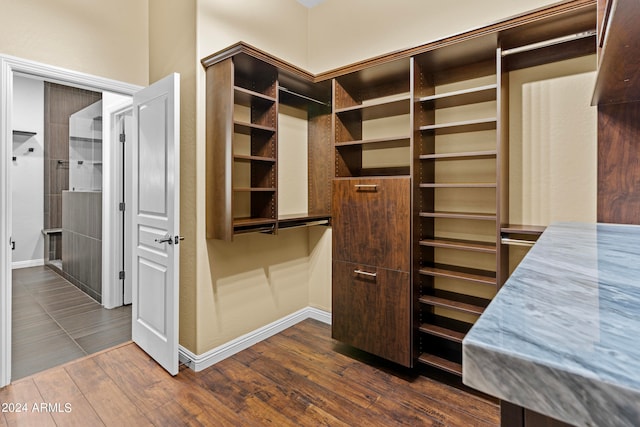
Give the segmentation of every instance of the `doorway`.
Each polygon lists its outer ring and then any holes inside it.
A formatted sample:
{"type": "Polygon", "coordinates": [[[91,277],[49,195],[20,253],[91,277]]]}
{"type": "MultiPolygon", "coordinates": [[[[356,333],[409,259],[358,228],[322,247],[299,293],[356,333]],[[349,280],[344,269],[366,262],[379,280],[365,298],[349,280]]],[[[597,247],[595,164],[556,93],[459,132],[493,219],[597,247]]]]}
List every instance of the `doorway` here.
{"type": "MultiPolygon", "coordinates": [[[[14,79],[19,76],[102,93],[108,92],[115,96],[108,102],[109,119],[113,110],[126,108],[127,101],[130,109],[132,95],[141,89],[140,87],[71,71],[65,70],[11,57],[0,56],[1,80],[2,91],[0,106],[0,139],[3,143],[0,154],[0,194],[4,194],[0,199],[0,242],[9,242],[0,245],[0,350],[0,387],[9,383],[11,378],[12,320],[13,281],[12,274],[12,235],[13,221],[11,197],[11,170],[13,154],[13,144],[9,143],[13,138],[13,109],[14,79]]],[[[113,231],[124,227],[117,224],[122,216],[122,212],[118,211],[102,217],[103,254],[110,263],[103,263],[103,275],[122,262],[123,254],[122,247],[109,240],[114,236],[121,242],[122,236],[113,231]],[[119,258],[114,258],[113,253],[117,253],[119,258]]],[[[103,180],[105,187],[102,196],[103,207],[118,207],[118,194],[123,184],[116,173],[110,170],[123,149],[115,143],[113,149],[103,150],[103,180]]],[[[120,306],[123,301],[123,290],[120,282],[117,290],[106,287],[102,296],[104,307],[114,307],[120,299],[120,306]]],[[[108,119],[103,121],[103,126],[110,129],[111,123],[108,119]]],[[[25,151],[30,154],[35,153],[29,151],[25,144],[25,151]]],[[[45,257],[40,256],[43,265],[45,257]]],[[[43,180],[39,180],[41,188],[43,180]]]]}
{"type": "Polygon", "coordinates": [[[131,105],[131,97],[63,85],[28,75],[15,75],[13,83],[13,113],[12,117],[13,153],[11,166],[12,204],[12,262],[13,296],[12,353],[13,357],[12,378],[16,379],[129,340],[131,336],[131,307],[105,310],[101,304],[111,308],[131,303],[130,288],[126,299],[124,272],[124,211],[120,209],[124,200],[124,164],[122,144],[126,130],[127,113],[120,113],[114,121],[107,117],[115,104],[131,105]],[[107,212],[111,207],[103,204],[103,187],[109,185],[118,202],[115,214],[107,212]],[[103,240],[101,235],[111,227],[103,226],[103,217],[114,219],[113,237],[103,240]],[[115,154],[107,173],[103,174],[103,157],[106,152],[115,154]],[[103,301],[104,287],[110,290],[109,301],[103,301]],[[103,183],[103,175],[113,178],[113,182],[103,183]],[[103,251],[111,245],[114,253],[103,251]]]}

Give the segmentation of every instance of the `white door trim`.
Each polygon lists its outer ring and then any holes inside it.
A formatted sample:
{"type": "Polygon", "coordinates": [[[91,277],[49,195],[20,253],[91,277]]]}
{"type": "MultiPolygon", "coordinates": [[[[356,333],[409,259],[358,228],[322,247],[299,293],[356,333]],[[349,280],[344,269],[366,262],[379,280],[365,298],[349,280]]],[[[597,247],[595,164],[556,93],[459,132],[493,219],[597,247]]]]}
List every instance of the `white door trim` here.
{"type": "MultiPolygon", "coordinates": [[[[105,105],[103,97],[103,139],[107,144],[103,143],[103,187],[102,200],[103,206],[102,229],[102,303],[104,307],[109,309],[123,305],[122,282],[113,274],[122,268],[124,271],[124,266],[120,267],[123,254],[121,240],[119,233],[123,226],[121,223],[123,215],[118,211],[120,201],[124,201],[121,194],[121,188],[125,165],[121,160],[122,144],[119,140],[120,131],[116,128],[116,117],[132,109],[132,98],[126,99],[112,105],[105,105]]],[[[128,177],[131,171],[126,171],[128,177]]]]}
{"type": "Polygon", "coordinates": [[[10,238],[11,222],[10,200],[11,188],[10,177],[11,145],[12,131],[13,77],[14,73],[21,73],[42,78],[48,81],[98,91],[107,91],[131,96],[143,87],[74,71],[5,55],[0,55],[0,388],[10,383],[11,377],[11,260],[10,238]]]}

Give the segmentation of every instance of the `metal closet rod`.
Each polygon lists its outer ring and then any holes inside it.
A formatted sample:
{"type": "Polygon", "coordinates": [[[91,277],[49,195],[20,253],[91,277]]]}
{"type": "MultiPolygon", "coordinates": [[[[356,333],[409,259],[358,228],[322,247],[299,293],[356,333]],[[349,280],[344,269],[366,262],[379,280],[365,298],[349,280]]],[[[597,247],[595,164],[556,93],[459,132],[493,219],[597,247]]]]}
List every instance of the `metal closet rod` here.
{"type": "Polygon", "coordinates": [[[279,90],[304,99],[317,103],[324,106],[328,106],[331,104],[324,102],[320,101],[310,97],[298,93],[290,90],[285,87],[281,86],[279,86],[279,90]]]}
{"type": "Polygon", "coordinates": [[[596,29],[560,37],[514,48],[508,49],[502,51],[502,57],[514,54],[530,51],[555,45],[563,43],[577,40],[590,37],[596,34],[596,29]]]}

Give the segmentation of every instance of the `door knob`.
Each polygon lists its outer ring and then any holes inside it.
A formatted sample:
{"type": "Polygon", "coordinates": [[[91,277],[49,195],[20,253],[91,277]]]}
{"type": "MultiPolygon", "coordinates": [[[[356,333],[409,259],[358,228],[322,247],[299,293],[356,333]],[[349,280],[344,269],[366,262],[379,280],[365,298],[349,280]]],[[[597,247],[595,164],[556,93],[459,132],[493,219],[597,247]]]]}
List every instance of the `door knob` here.
{"type": "Polygon", "coordinates": [[[165,236],[159,239],[155,239],[155,242],[158,243],[164,243],[173,244],[173,237],[168,234],[165,235],[165,236]]]}

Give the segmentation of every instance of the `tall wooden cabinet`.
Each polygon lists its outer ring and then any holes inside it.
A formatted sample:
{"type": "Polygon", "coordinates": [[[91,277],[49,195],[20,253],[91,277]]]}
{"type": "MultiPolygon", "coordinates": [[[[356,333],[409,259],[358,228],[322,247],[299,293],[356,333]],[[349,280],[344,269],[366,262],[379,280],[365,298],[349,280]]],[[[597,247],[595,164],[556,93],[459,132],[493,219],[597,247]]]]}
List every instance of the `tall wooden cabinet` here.
{"type": "Polygon", "coordinates": [[[332,335],[336,339],[405,366],[412,366],[412,312],[410,272],[410,177],[383,177],[379,178],[356,178],[335,180],[333,184],[333,194],[332,335]]]}
{"type": "Polygon", "coordinates": [[[595,53],[596,0],[572,0],[424,45],[314,75],[242,43],[203,59],[207,72],[207,237],[228,240],[243,232],[276,232],[282,228],[331,218],[333,230],[332,277],[332,332],[333,338],[407,367],[428,366],[461,376],[461,341],[508,276],[509,243],[526,244],[540,234],[541,227],[511,223],[509,212],[509,74],[515,70],[595,53]],[[283,215],[278,198],[284,197],[277,176],[284,166],[279,155],[282,136],[279,122],[287,108],[301,109],[308,125],[308,211],[293,217],[283,215]]]}

